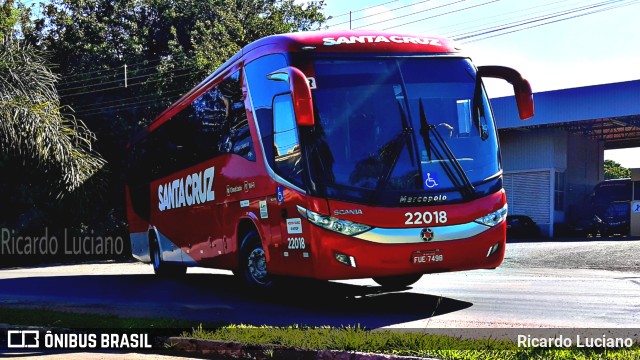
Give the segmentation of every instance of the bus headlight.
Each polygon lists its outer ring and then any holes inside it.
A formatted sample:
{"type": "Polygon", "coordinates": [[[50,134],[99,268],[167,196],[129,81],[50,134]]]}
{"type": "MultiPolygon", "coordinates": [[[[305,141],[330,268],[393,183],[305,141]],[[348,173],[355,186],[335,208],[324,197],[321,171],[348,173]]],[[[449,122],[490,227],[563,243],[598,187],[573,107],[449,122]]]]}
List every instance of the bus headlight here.
{"type": "Polygon", "coordinates": [[[310,222],[323,228],[346,235],[351,236],[357,235],[367,231],[372,227],[365,225],[346,220],[334,218],[334,217],[322,215],[306,209],[300,206],[297,206],[299,213],[310,222]]]}
{"type": "Polygon", "coordinates": [[[502,208],[498,210],[480,218],[476,219],[475,222],[491,227],[495,226],[506,219],[508,211],[508,207],[506,203],[502,208]]]}

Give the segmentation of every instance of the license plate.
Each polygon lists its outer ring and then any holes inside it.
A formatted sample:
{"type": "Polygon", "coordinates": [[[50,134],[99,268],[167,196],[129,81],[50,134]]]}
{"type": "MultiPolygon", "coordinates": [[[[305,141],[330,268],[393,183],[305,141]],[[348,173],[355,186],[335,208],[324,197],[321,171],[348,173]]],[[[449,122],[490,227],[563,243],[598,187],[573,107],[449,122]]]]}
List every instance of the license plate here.
{"type": "Polygon", "coordinates": [[[417,251],[412,253],[411,262],[415,264],[420,264],[438,262],[444,262],[444,254],[439,254],[433,251],[417,251]]]}

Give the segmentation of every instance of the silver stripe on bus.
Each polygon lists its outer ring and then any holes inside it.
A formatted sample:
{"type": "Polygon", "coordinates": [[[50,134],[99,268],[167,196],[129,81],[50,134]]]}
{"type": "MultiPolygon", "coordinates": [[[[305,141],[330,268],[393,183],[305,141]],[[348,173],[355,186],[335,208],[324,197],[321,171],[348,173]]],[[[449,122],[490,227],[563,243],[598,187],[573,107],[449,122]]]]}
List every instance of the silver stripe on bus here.
{"type": "Polygon", "coordinates": [[[465,239],[482,233],[491,227],[474,222],[468,223],[455,225],[431,227],[427,226],[418,228],[375,228],[354,237],[359,239],[382,244],[398,244],[421,243],[430,243],[465,239]],[[426,228],[430,228],[433,232],[433,238],[429,241],[422,240],[421,231],[426,228]]]}
{"type": "Polygon", "coordinates": [[[181,264],[187,266],[200,266],[190,255],[183,251],[181,247],[177,245],[170,239],[162,233],[156,229],[155,230],[162,256],[162,261],[177,264],[181,264]]]}
{"type": "Polygon", "coordinates": [[[130,234],[130,240],[131,244],[132,256],[142,262],[148,263],[151,262],[150,252],[149,245],[148,231],[131,233],[130,234]]]}

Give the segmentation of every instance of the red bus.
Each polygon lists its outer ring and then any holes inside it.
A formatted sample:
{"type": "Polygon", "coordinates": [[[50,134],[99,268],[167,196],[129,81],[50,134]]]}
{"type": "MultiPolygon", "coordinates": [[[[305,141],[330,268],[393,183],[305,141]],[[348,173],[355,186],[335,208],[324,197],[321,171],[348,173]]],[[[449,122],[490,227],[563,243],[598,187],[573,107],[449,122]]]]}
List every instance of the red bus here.
{"type": "Polygon", "coordinates": [[[382,286],[405,286],[416,282],[423,274],[498,267],[504,258],[507,209],[496,126],[481,77],[503,78],[513,85],[521,119],[533,116],[533,100],[530,85],[513,69],[498,66],[476,67],[449,39],[368,31],[321,31],[270,36],[249,44],[169,108],[130,143],[126,191],[132,253],[139,261],[152,263],[157,275],[183,274],[188,266],[198,266],[231,270],[253,288],[270,287],[277,276],[329,279],[372,278],[382,286]]]}

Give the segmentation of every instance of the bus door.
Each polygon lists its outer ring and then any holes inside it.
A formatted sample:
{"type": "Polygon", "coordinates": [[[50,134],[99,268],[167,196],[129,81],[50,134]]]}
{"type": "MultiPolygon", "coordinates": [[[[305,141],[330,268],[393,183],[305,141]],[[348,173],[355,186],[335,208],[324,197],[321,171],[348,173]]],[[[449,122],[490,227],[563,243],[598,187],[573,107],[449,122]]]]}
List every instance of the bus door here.
{"type": "Polygon", "coordinates": [[[274,96],[273,100],[274,142],[273,146],[274,152],[274,169],[280,182],[276,189],[277,216],[279,220],[280,239],[277,251],[282,258],[282,263],[287,269],[287,273],[294,275],[309,276],[311,269],[311,261],[308,234],[308,230],[304,229],[302,219],[296,206],[306,204],[305,196],[302,190],[302,173],[303,169],[298,130],[294,113],[291,92],[274,96]]]}

